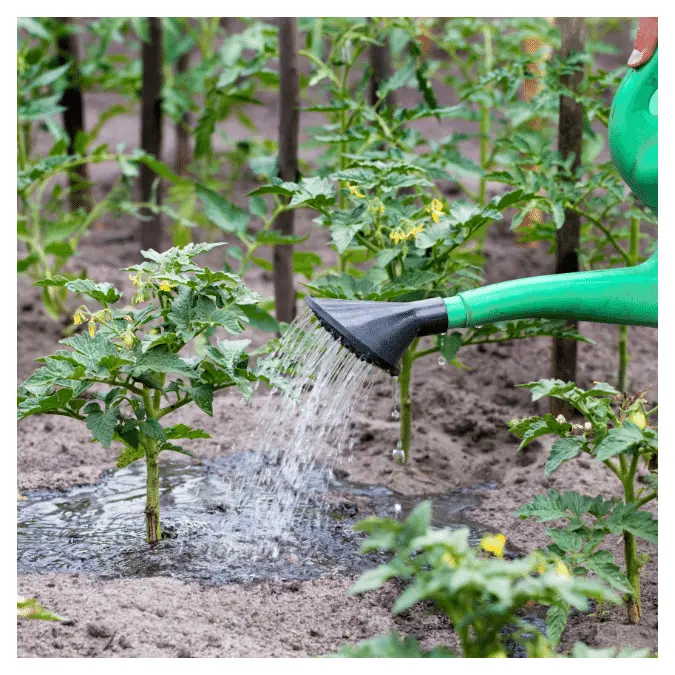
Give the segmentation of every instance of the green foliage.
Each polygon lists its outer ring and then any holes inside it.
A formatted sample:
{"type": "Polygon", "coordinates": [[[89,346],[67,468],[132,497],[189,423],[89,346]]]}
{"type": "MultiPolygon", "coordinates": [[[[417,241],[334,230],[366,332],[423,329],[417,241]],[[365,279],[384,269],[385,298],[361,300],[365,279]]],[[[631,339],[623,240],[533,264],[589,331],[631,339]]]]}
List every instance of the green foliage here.
{"type": "Polygon", "coordinates": [[[97,303],[98,308],[81,305],[74,314],[74,325],[87,324],[87,331],[60,341],[67,348],[39,359],[44,364],[18,387],[18,419],[37,414],[61,415],[84,421],[96,441],[109,448],[114,440],[123,444],[117,466],[121,467],[144,457],[153,459],[164,450],[191,454],[172,440],[209,438],[203,430],[182,425],[164,426],[161,421],[166,415],[192,402],[211,416],[214,392],[234,386],[246,400],[252,395],[254,383],[260,380],[270,384],[269,374],[249,364],[248,340],[219,340],[197,356],[184,356],[179,353],[205,330],[220,328],[232,334],[241,334],[249,321],[242,308],[256,305],[260,297],[245,287],[236,275],[198,267],[193,258],[219,244],[190,244],[182,249],[174,248],[162,253],[143,251],[144,262],[128,268],[135,290],[130,305],[116,308],[123,294],[109,284],[85,280],[50,279],[51,286],[82,293],[97,303]]]}
{"type": "MultiPolygon", "coordinates": [[[[521,448],[535,438],[547,434],[559,437],[552,446],[544,471],[547,478],[564,463],[584,454],[605,465],[621,481],[624,499],[583,496],[575,492],[559,493],[551,489],[546,496],[540,495],[519,509],[517,515],[522,518],[536,518],[539,522],[563,521],[564,526],[546,529],[552,542],[544,551],[548,554],[557,555],[568,564],[575,574],[584,576],[591,572],[632,600],[639,616],[639,569],[647,560],[638,560],[635,538],[657,544],[658,522],[643,506],[658,496],[655,466],[658,455],[657,430],[647,425],[643,393],[632,397],[621,394],[605,383],[595,383],[589,391],[558,380],[542,380],[521,385],[532,390],[533,401],[548,395],[565,401],[582,414],[585,420],[583,424],[571,424],[561,416],[554,418],[551,414],[509,422],[510,431],[522,440],[521,448]],[[610,537],[622,537],[626,546],[625,572],[617,564],[612,553],[605,547],[610,537]],[[651,472],[652,479],[636,491],[637,473],[640,463],[651,472]]],[[[554,619],[561,622],[563,612],[562,608],[554,619]]]]}
{"type": "MultiPolygon", "coordinates": [[[[400,614],[420,603],[432,602],[437,610],[446,614],[458,636],[462,657],[483,657],[506,656],[513,643],[522,645],[530,657],[553,656],[553,643],[523,616],[523,610],[533,604],[551,608],[570,605],[582,611],[588,608],[588,599],[619,603],[618,598],[599,582],[570,575],[559,556],[539,553],[512,560],[489,555],[484,551],[493,549],[484,538],[481,549],[469,546],[469,529],[431,529],[431,503],[427,501],[417,506],[404,521],[373,517],[361,521],[355,528],[368,534],[361,548],[361,552],[382,551],[392,554],[391,560],[363,574],[350,590],[350,594],[359,594],[379,588],[392,579],[402,580],[407,586],[392,607],[393,614],[400,614]]],[[[425,654],[414,641],[391,635],[342,649],[342,656],[451,656],[452,652],[442,647],[425,654]]]]}
{"type": "Polygon", "coordinates": [[[17,598],[17,618],[24,618],[36,620],[55,621],[63,621],[66,619],[58,615],[43,607],[36,598],[17,598]]]}

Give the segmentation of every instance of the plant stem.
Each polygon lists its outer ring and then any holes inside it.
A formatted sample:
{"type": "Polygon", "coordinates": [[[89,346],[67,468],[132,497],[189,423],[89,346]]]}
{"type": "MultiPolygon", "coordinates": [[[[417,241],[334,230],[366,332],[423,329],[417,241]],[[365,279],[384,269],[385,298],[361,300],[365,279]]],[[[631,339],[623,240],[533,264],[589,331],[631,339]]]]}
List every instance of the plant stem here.
{"type": "MultiPolygon", "coordinates": [[[[629,622],[633,624],[638,624],[641,616],[640,571],[637,554],[637,547],[635,536],[631,533],[623,530],[624,546],[624,550],[626,573],[628,580],[633,590],[631,594],[626,598],[627,604],[627,613],[629,622]]],[[[631,469],[626,472],[622,471],[623,477],[624,497],[626,504],[631,504],[635,502],[634,485],[634,472],[631,465],[631,469]]]]}
{"type": "Polygon", "coordinates": [[[410,346],[404,353],[402,358],[401,371],[399,377],[400,407],[400,433],[399,437],[401,450],[404,452],[403,460],[404,464],[408,462],[411,444],[412,434],[412,401],[410,393],[410,382],[413,359],[414,346],[410,346]]]}
{"type": "Polygon", "coordinates": [[[159,493],[159,477],[158,454],[154,440],[146,438],[146,464],[147,472],[145,516],[146,526],[146,536],[149,544],[156,544],[161,538],[159,493]]]}
{"type": "Polygon", "coordinates": [[[620,325],[618,329],[618,357],[619,359],[617,381],[617,388],[620,392],[625,393],[627,389],[627,368],[630,358],[628,352],[628,330],[626,325],[620,325]]]}
{"type": "MultiPolygon", "coordinates": [[[[628,363],[631,361],[628,349],[628,326],[619,326],[618,349],[619,364],[618,364],[617,387],[620,392],[626,392],[628,387],[627,372],[628,363]]],[[[639,246],[640,220],[632,217],[631,221],[629,246],[627,266],[635,266],[639,261],[639,246]]]]}
{"type": "MultiPolygon", "coordinates": [[[[487,172],[489,161],[489,137],[491,129],[491,110],[488,104],[481,103],[480,108],[480,165],[483,173],[487,172]]],[[[483,73],[488,74],[493,68],[492,26],[486,23],[483,27],[484,49],[483,73]]],[[[485,208],[487,195],[487,181],[484,176],[481,176],[478,193],[478,202],[481,208],[485,208]]],[[[487,227],[485,226],[480,229],[476,238],[478,254],[482,253],[487,233],[487,227]]]]}

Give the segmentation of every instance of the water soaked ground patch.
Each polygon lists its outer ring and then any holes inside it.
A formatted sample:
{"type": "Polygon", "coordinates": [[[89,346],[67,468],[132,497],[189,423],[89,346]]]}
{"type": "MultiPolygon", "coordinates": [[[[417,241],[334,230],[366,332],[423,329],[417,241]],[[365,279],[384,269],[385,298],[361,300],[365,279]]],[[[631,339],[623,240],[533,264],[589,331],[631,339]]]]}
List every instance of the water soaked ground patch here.
{"type": "MultiPolygon", "coordinates": [[[[255,524],[258,510],[274,495],[263,492],[244,508],[236,508],[234,479],[248,463],[259,461],[252,453],[241,453],[198,464],[163,462],[161,468],[161,500],[163,527],[169,537],[151,548],[144,541],[145,468],[142,462],[104,475],[99,483],[75,488],[67,492],[39,491],[26,493],[26,500],[18,503],[18,572],[79,572],[111,578],[122,577],[170,576],[209,583],[244,582],[267,579],[311,579],[327,573],[354,574],[373,566],[378,558],[357,553],[362,535],[353,531],[353,525],[368,514],[403,518],[423,497],[402,496],[384,487],[358,484],[336,478],[326,481],[324,470],[313,469],[287,532],[279,539],[276,555],[257,555],[255,524]]],[[[481,493],[493,486],[478,486],[433,497],[433,523],[436,527],[469,525],[476,539],[491,528],[471,521],[469,511],[480,503],[481,493]]]]}

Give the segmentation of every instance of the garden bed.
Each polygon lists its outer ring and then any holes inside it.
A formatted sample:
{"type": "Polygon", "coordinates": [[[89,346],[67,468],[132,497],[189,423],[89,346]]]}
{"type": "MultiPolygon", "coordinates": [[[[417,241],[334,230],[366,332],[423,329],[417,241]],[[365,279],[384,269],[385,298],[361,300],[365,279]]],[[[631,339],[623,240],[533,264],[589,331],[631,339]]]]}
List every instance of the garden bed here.
{"type": "MultiPolygon", "coordinates": [[[[211,656],[315,656],[335,651],[340,645],[395,630],[417,636],[425,647],[453,643],[446,619],[418,608],[394,618],[389,611],[398,590],[394,586],[356,598],[345,595],[356,576],[330,572],[315,579],[214,585],[157,575],[140,578],[114,578],[76,573],[29,574],[19,571],[18,594],[37,596],[46,607],[73,620],[64,624],[20,621],[17,626],[19,656],[211,656]]],[[[514,389],[515,384],[549,377],[551,340],[542,338],[461,350],[460,358],[470,369],[440,368],[433,358],[422,360],[414,370],[414,442],[410,464],[402,467],[391,458],[398,436],[398,423],[391,418],[392,387],[391,378],[375,371],[376,383],[367,402],[353,417],[353,461],[336,465],[352,481],[386,487],[408,495],[423,495],[494,482],[495,488],[481,492],[481,503],[469,516],[503,532],[512,547],[529,551],[546,542],[544,525],[518,520],[512,515],[518,507],[548,487],[607,497],[618,494],[619,483],[591,461],[579,460],[565,464],[551,479],[542,479],[549,441],[535,442],[516,455],[518,440],[507,432],[508,420],[544,412],[547,400],[532,404],[528,390],[514,389]]],[[[73,420],[30,417],[18,426],[18,491],[66,489],[95,482],[115,465],[116,449],[107,450],[92,441],[86,428],[73,420]]],[[[591,616],[573,614],[562,642],[563,649],[580,639],[593,646],[657,647],[657,547],[643,545],[652,560],[643,570],[643,618],[640,626],[627,625],[624,609],[610,608],[602,622],[591,616]]],[[[248,407],[225,391],[215,400],[212,419],[186,407],[175,414],[174,421],[203,427],[212,437],[193,446],[199,458],[211,459],[249,450],[250,435],[258,424],[274,423],[261,418],[265,392],[258,392],[248,407]]],[[[137,262],[136,223],[129,219],[105,222],[84,239],[75,264],[88,269],[90,278],[112,281],[129,296],[130,282],[118,268],[137,262]]],[[[18,376],[21,381],[31,373],[34,359],[50,352],[59,338],[58,327],[44,312],[37,291],[23,275],[18,279],[18,376]]],[[[487,282],[552,272],[546,250],[517,246],[507,226],[491,228],[487,243],[487,282]]],[[[579,344],[579,387],[595,381],[615,382],[617,327],[583,323],[580,330],[597,344],[579,344]]],[[[632,392],[649,387],[648,401],[657,404],[657,330],[645,328],[629,328],[632,360],[628,369],[632,392]]],[[[325,232],[313,228],[310,217],[301,211],[295,216],[299,233],[313,233],[301,247],[318,252],[325,262],[334,260],[325,232]]],[[[103,141],[139,137],[136,117],[122,115],[106,127],[103,141]]],[[[278,117],[274,98],[257,110],[259,131],[273,135],[278,117]]],[[[269,297],[272,293],[271,275],[255,267],[246,278],[247,285],[269,297]]],[[[93,115],[109,103],[88,96],[87,111],[93,115]]],[[[221,256],[216,249],[205,257],[217,269],[221,256]]],[[[111,184],[103,168],[92,173],[100,183],[111,184]]],[[[166,157],[172,157],[173,133],[168,132],[166,157]]],[[[243,181],[234,194],[246,194],[251,186],[243,181]]],[[[263,343],[265,335],[254,334],[254,343],[263,343]]]]}

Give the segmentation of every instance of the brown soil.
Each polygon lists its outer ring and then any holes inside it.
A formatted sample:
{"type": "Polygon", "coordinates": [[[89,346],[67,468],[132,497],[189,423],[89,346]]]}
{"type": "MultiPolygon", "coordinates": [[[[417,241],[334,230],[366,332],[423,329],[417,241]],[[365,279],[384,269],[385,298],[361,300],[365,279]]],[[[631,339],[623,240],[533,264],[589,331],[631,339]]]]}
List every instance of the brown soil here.
{"type": "MultiPolygon", "coordinates": [[[[418,610],[394,619],[389,612],[397,591],[392,586],[356,599],[345,594],[353,579],[326,576],[312,581],[212,587],[165,578],[99,580],[75,574],[20,575],[18,593],[37,597],[52,610],[73,619],[70,624],[18,621],[18,655],[43,657],[134,656],[311,656],[329,653],[343,644],[395,630],[415,635],[426,645],[454,643],[446,621],[431,612],[418,610]]],[[[353,464],[345,465],[354,481],[384,485],[406,494],[419,495],[490,481],[498,483],[471,517],[500,529],[519,548],[530,550],[546,542],[545,526],[513,517],[516,508],[548,487],[607,497],[619,494],[617,480],[602,467],[582,459],[567,464],[548,480],[542,478],[548,443],[536,443],[516,455],[517,441],[506,431],[507,420],[543,412],[547,402],[531,403],[529,393],[513,385],[550,376],[550,339],[536,339],[497,346],[466,348],[459,357],[471,370],[440,367],[434,355],[417,362],[413,376],[414,404],[414,446],[409,466],[395,464],[391,454],[397,439],[397,424],[391,419],[392,385],[389,377],[380,374],[366,406],[351,420],[356,436],[353,464]]],[[[63,488],[96,481],[103,470],[114,466],[117,452],[94,443],[83,424],[57,418],[32,417],[18,425],[18,485],[20,492],[40,487],[63,488]]],[[[643,571],[643,619],[640,626],[627,625],[624,610],[611,609],[603,621],[581,614],[573,616],[563,639],[563,649],[581,639],[594,646],[657,647],[657,550],[641,546],[653,559],[643,571]]],[[[233,395],[225,393],[215,402],[213,419],[187,408],[175,413],[175,421],[194,422],[209,432],[213,438],[192,447],[202,457],[246,450],[250,433],[260,422],[263,393],[247,408],[233,395]]],[[[109,219],[87,237],[73,266],[87,269],[93,279],[113,281],[128,294],[130,282],[118,268],[137,261],[136,222],[109,219]]],[[[34,359],[54,350],[60,328],[44,314],[37,291],[24,276],[18,282],[18,377],[23,380],[34,369],[34,359]]],[[[487,243],[486,281],[491,282],[551,272],[552,262],[544,250],[516,246],[507,225],[493,228],[487,243]]],[[[597,343],[579,346],[579,385],[615,380],[617,327],[583,323],[580,329],[597,343]]],[[[628,371],[633,392],[649,387],[649,402],[657,403],[657,330],[644,328],[629,329],[632,358],[628,371]]],[[[102,141],[115,145],[122,138],[132,146],[139,135],[136,116],[123,116],[106,125],[102,141]]],[[[313,234],[302,247],[320,252],[326,262],[334,259],[325,234],[312,225],[310,213],[297,214],[297,230],[313,234]]],[[[252,112],[261,134],[275,135],[277,115],[276,98],[269,96],[252,112]]],[[[255,268],[245,281],[266,296],[273,294],[270,274],[255,268]]],[[[87,96],[88,123],[113,100],[108,96],[87,96]]],[[[110,167],[95,167],[94,179],[108,186],[114,177],[110,167]]],[[[450,133],[452,121],[441,126],[429,122],[428,136],[450,133]]],[[[171,160],[174,150],[174,134],[167,128],[165,158],[171,160]]],[[[243,179],[234,192],[242,205],[250,185],[243,179]]],[[[223,126],[231,137],[248,133],[234,122],[223,126]]],[[[211,267],[219,264],[219,253],[209,253],[211,267]]],[[[253,333],[254,343],[261,343],[266,337],[253,333]]]]}

